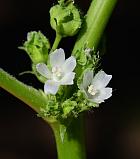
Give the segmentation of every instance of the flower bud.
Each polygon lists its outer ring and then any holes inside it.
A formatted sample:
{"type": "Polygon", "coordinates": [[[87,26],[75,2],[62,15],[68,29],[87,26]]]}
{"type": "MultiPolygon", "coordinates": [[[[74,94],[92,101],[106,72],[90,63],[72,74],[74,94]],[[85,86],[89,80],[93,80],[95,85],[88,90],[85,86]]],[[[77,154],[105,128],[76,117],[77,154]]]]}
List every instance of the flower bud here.
{"type": "Polygon", "coordinates": [[[80,14],[78,10],[74,5],[72,2],[71,2],[66,5],[60,5],[60,4],[53,6],[50,10],[50,22],[52,27],[56,32],[56,33],[61,35],[63,37],[72,36],[76,34],[81,26],[81,21],[80,14]]]}
{"type": "Polygon", "coordinates": [[[48,39],[39,31],[40,32],[32,31],[34,32],[29,32],[27,36],[27,40],[23,45],[23,47],[18,47],[21,49],[25,50],[30,57],[33,63],[36,64],[42,62],[46,63],[48,58],[48,50],[50,49],[50,45],[48,39]]]}

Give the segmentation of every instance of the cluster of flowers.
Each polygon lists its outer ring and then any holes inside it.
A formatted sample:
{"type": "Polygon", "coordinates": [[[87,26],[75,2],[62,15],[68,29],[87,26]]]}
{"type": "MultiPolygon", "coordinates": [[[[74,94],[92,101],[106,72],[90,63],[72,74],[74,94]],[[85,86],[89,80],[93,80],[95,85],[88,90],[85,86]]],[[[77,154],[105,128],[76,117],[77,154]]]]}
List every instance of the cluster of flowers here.
{"type": "MultiPolygon", "coordinates": [[[[65,59],[65,54],[63,49],[61,48],[59,49],[57,49],[49,55],[49,65],[47,65],[44,63],[39,63],[36,65],[36,69],[38,73],[44,77],[45,77],[46,81],[44,87],[44,91],[46,95],[50,94],[55,95],[58,91],[60,86],[67,85],[72,85],[74,84],[75,72],[73,72],[76,66],[76,58],[73,56],[72,56],[67,59],[65,59]]],[[[94,71],[90,69],[86,70],[85,70],[82,77],[82,81],[80,85],[79,84],[79,89],[82,91],[85,96],[86,99],[90,100],[90,101],[98,104],[104,102],[104,100],[109,98],[112,94],[112,88],[106,87],[111,79],[112,77],[112,75],[108,75],[103,71],[102,70],[98,72],[98,73],[94,75],[94,71]]]]}
{"type": "Polygon", "coordinates": [[[39,31],[38,32],[34,31],[28,33],[27,40],[20,49],[23,49],[29,56],[31,60],[32,64],[32,72],[38,79],[38,80],[44,84],[44,91],[42,94],[46,99],[46,104],[40,108],[40,116],[47,117],[59,120],[73,116],[77,118],[78,114],[93,107],[97,107],[100,103],[112,96],[112,88],[106,87],[113,76],[108,75],[102,70],[96,73],[98,65],[99,59],[98,54],[96,54],[92,48],[88,48],[86,40],[80,47],[73,51],[72,56],[65,60],[65,54],[62,48],[56,50],[54,49],[58,47],[58,44],[63,37],[70,37],[76,35],[80,28],[81,28],[82,20],[80,12],[71,0],[63,1],[65,0],[59,0],[57,4],[51,7],[50,12],[50,21],[51,27],[55,30],[56,34],[56,38],[52,48],[48,38],[39,31]],[[68,86],[72,84],[74,86],[68,86]],[[51,50],[55,50],[54,52],[51,50]]]}

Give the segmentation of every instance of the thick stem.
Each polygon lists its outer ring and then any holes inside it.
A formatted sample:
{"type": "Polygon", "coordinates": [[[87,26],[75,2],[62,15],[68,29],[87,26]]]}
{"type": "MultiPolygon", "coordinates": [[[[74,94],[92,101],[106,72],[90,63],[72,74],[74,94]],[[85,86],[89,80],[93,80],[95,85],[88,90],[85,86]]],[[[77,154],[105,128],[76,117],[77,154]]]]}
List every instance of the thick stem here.
{"type": "Polygon", "coordinates": [[[28,105],[33,109],[39,113],[40,111],[40,107],[42,107],[46,105],[47,103],[46,98],[41,94],[42,93],[32,87],[28,86],[17,80],[17,79],[10,75],[6,72],[4,70],[0,69],[0,87],[1,87],[9,92],[21,100],[28,105]]]}
{"type": "Polygon", "coordinates": [[[58,159],[85,159],[85,147],[84,134],[83,117],[84,116],[81,116],[73,121],[67,129],[64,138],[64,139],[62,142],[60,135],[60,125],[59,123],[55,123],[51,125],[54,132],[55,137],[56,141],[58,155],[58,159]]]}
{"type": "Polygon", "coordinates": [[[85,19],[83,23],[83,27],[80,32],[80,33],[76,42],[73,50],[73,54],[78,50],[80,50],[85,44],[87,47],[88,48],[93,48],[97,49],[98,44],[100,40],[104,30],[115,5],[117,1],[118,0],[93,0],[88,11],[86,17],[85,15],[85,19]]]}

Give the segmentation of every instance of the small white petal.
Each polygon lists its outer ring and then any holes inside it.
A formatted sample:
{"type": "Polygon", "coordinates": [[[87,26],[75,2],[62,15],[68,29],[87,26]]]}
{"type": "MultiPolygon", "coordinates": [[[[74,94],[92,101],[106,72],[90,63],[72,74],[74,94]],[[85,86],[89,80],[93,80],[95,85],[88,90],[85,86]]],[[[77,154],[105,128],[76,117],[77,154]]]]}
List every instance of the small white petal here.
{"type": "Polygon", "coordinates": [[[103,102],[104,102],[104,100],[99,98],[94,98],[90,100],[92,101],[99,104],[103,102]]]}
{"type": "Polygon", "coordinates": [[[91,84],[93,77],[93,71],[89,70],[86,72],[85,73],[83,77],[83,83],[81,84],[81,88],[84,88],[86,90],[89,85],[91,84]]]}
{"type": "Polygon", "coordinates": [[[65,54],[63,49],[61,47],[60,49],[56,49],[55,51],[50,54],[50,63],[52,67],[57,66],[62,66],[64,64],[65,60],[65,54]]]}
{"type": "Polygon", "coordinates": [[[74,76],[75,78],[75,73],[73,72],[72,72],[65,74],[65,76],[61,79],[60,83],[62,84],[60,85],[72,85],[73,84],[74,76]]]}
{"type": "Polygon", "coordinates": [[[112,95],[112,88],[108,87],[105,88],[100,90],[100,95],[102,99],[107,99],[111,97],[112,95]]]}
{"type": "Polygon", "coordinates": [[[93,101],[97,103],[101,103],[105,101],[103,100],[110,98],[112,95],[112,88],[107,87],[102,89],[101,89],[98,95],[95,95],[92,99],[93,101]]]}
{"type": "Polygon", "coordinates": [[[51,77],[51,73],[46,64],[42,63],[38,63],[36,66],[37,71],[43,76],[46,78],[50,79],[51,77]]]}
{"type": "Polygon", "coordinates": [[[45,82],[44,88],[44,92],[47,94],[51,94],[55,95],[57,92],[59,88],[59,84],[53,81],[53,80],[49,80],[45,82]]]}
{"type": "Polygon", "coordinates": [[[67,59],[66,60],[63,66],[62,67],[65,73],[72,72],[76,66],[76,60],[74,56],[72,56],[67,59]]]}
{"type": "Polygon", "coordinates": [[[106,87],[110,80],[111,80],[112,76],[113,75],[108,75],[103,71],[99,71],[95,76],[92,81],[92,85],[94,85],[96,89],[100,89],[106,87]]]}

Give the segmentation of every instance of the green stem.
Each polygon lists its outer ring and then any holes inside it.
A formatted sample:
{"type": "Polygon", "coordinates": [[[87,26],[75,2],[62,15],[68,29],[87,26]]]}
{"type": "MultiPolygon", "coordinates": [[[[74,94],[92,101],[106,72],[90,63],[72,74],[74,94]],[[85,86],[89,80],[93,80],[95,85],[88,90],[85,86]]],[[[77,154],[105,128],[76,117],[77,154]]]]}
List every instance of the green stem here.
{"type": "MultiPolygon", "coordinates": [[[[59,159],[85,159],[85,151],[84,138],[83,131],[84,133],[83,122],[83,118],[81,115],[81,118],[75,119],[76,120],[72,122],[68,128],[65,134],[64,141],[62,142],[60,135],[60,123],[56,122],[52,123],[49,122],[49,119],[43,119],[45,120],[51,124],[52,129],[53,129],[56,140],[58,155],[59,159]]],[[[42,93],[35,89],[24,84],[13,77],[6,72],[1,69],[0,70],[0,87],[1,87],[9,92],[21,100],[28,105],[37,112],[39,113],[40,111],[40,107],[44,107],[47,103],[45,96],[42,95],[42,93]]]]}
{"type": "Polygon", "coordinates": [[[32,87],[28,86],[17,80],[17,79],[10,75],[6,72],[4,70],[0,69],[0,87],[1,87],[9,92],[21,100],[28,105],[37,112],[39,113],[40,111],[40,107],[44,107],[47,103],[45,96],[43,96],[41,92],[37,90],[32,87]]]}
{"type": "Polygon", "coordinates": [[[57,49],[58,46],[62,38],[62,36],[61,35],[56,33],[56,35],[54,43],[50,52],[52,52],[57,49]]]}
{"type": "Polygon", "coordinates": [[[83,27],[80,32],[78,38],[76,42],[73,50],[73,54],[78,50],[80,50],[86,43],[87,48],[93,48],[97,49],[98,44],[100,40],[104,30],[115,5],[117,1],[118,0],[93,0],[88,11],[86,17],[85,15],[85,19],[83,23],[83,27]]]}
{"type": "MultiPolygon", "coordinates": [[[[87,15],[83,24],[83,27],[77,40],[73,50],[73,54],[78,50],[82,48],[85,44],[89,48],[97,48],[100,39],[110,16],[117,0],[93,0],[89,9],[87,15]]],[[[51,124],[56,140],[57,149],[58,153],[58,158],[61,159],[85,159],[85,153],[84,136],[83,131],[84,133],[83,122],[83,117],[82,117],[78,119],[77,119],[71,123],[67,130],[65,134],[64,141],[62,142],[59,131],[60,129],[60,123],[56,122],[53,124],[51,124]]],[[[17,80],[1,69],[0,70],[0,87],[1,87],[9,92],[27,104],[36,111],[38,112],[40,111],[40,107],[44,107],[47,103],[45,96],[39,91],[33,88],[28,86],[17,80]]],[[[51,51],[53,51],[57,48],[60,41],[62,37],[61,36],[57,34],[51,51]]]]}
{"type": "Polygon", "coordinates": [[[55,123],[51,125],[54,132],[55,137],[56,141],[58,155],[58,159],[85,159],[85,148],[84,133],[83,120],[83,116],[81,116],[73,121],[67,129],[64,138],[64,139],[62,142],[60,135],[60,125],[59,123],[55,123]]]}

